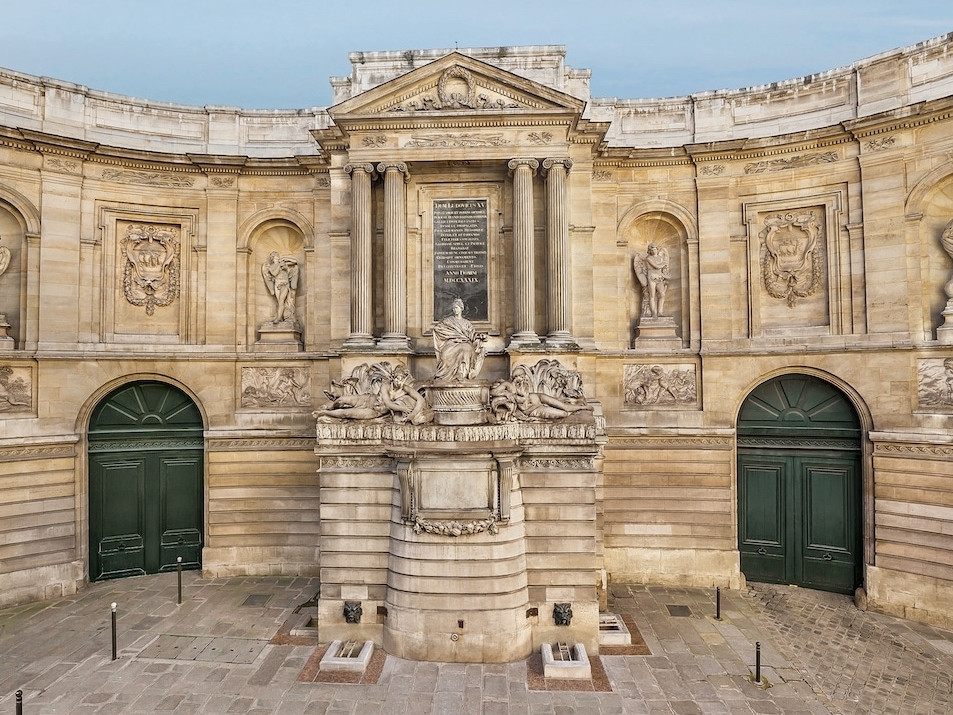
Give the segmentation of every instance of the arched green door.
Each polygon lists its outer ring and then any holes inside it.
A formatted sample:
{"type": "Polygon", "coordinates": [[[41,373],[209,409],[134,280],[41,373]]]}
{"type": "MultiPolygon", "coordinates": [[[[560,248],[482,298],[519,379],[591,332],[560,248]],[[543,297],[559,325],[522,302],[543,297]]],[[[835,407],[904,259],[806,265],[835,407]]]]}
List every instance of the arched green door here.
{"type": "Polygon", "coordinates": [[[90,580],[96,580],[174,570],[180,556],[184,568],[200,568],[203,536],[204,486],[203,424],[199,410],[187,395],[173,386],[158,382],[138,382],[121,387],[107,396],[93,411],[89,432],[89,488],[90,580]]]}
{"type": "Polygon", "coordinates": [[[748,580],[792,584],[850,594],[860,583],[862,575],[862,549],[860,441],[860,422],[853,407],[841,391],[823,380],[805,375],[786,375],[768,381],[757,387],[743,403],[738,420],[738,455],[739,545],[742,571],[748,580]]]}

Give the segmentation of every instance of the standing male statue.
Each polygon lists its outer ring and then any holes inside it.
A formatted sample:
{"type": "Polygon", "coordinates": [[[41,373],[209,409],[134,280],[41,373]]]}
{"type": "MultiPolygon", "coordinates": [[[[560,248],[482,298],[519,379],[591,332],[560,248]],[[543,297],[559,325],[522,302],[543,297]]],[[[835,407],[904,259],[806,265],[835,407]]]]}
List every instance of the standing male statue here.
{"type": "Polygon", "coordinates": [[[651,242],[647,248],[646,255],[637,254],[633,260],[634,271],[642,287],[642,301],[641,316],[654,318],[661,317],[664,309],[664,301],[669,279],[669,255],[667,249],[651,242]]]}
{"type": "Polygon", "coordinates": [[[298,262],[295,258],[287,256],[281,257],[277,251],[271,251],[268,259],[262,266],[262,275],[270,294],[274,296],[277,302],[276,312],[272,322],[276,324],[287,321],[293,321],[295,316],[295,300],[299,274],[298,262]]]}

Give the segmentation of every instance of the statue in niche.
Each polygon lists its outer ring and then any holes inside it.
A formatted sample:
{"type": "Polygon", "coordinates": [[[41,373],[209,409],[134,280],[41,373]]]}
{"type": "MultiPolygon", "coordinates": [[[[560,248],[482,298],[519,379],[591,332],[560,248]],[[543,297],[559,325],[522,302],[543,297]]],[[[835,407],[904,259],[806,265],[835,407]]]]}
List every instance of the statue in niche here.
{"type": "Polygon", "coordinates": [[[561,419],[578,412],[591,411],[592,407],[586,402],[581,379],[577,372],[565,369],[557,360],[542,360],[532,367],[520,365],[513,370],[510,380],[498,380],[492,387],[490,393],[490,408],[496,422],[500,423],[514,420],[527,422],[561,419]]]}
{"type": "Polygon", "coordinates": [[[661,318],[664,310],[664,302],[670,277],[669,272],[669,254],[667,250],[655,243],[651,243],[647,246],[646,255],[637,254],[633,260],[634,271],[642,287],[642,296],[641,317],[661,318]]]}
{"type": "Polygon", "coordinates": [[[435,323],[432,328],[434,345],[437,359],[434,381],[456,382],[472,380],[477,377],[482,367],[486,352],[487,335],[476,331],[471,322],[463,317],[464,303],[458,298],[452,302],[452,314],[435,323]]]}
{"type": "Polygon", "coordinates": [[[262,275],[269,292],[277,301],[276,311],[272,322],[276,324],[288,322],[295,323],[295,301],[299,275],[299,267],[296,259],[289,256],[282,256],[276,251],[272,251],[267,260],[262,266],[262,275]]]}
{"type": "Polygon", "coordinates": [[[388,362],[369,364],[363,363],[353,370],[351,376],[342,381],[332,381],[332,389],[324,392],[330,400],[313,414],[321,421],[329,421],[333,419],[369,420],[391,415],[396,423],[424,424],[433,420],[433,414],[405,366],[401,362],[393,366],[388,362]]]}
{"type": "Polygon", "coordinates": [[[793,308],[799,299],[813,295],[821,283],[821,266],[820,241],[821,227],[812,211],[797,213],[791,212],[765,218],[763,230],[758,235],[762,239],[761,252],[762,277],[765,288],[771,297],[786,300],[788,306],[793,308]]]}
{"type": "Polygon", "coordinates": [[[11,251],[6,246],[0,245],[0,276],[6,271],[10,264],[11,258],[11,251]]]}

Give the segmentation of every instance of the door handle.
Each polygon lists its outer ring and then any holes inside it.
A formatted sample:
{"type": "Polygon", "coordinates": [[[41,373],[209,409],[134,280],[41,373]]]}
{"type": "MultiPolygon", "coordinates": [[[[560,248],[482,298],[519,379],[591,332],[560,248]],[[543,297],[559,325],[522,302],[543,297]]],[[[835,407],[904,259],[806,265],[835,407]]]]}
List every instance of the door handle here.
{"type": "Polygon", "coordinates": [[[762,547],[760,547],[757,552],[760,555],[765,555],[767,554],[766,550],[762,547]]]}
{"type": "Polygon", "coordinates": [[[825,553],[822,557],[824,561],[831,561],[833,560],[833,556],[829,553],[825,553]]]}

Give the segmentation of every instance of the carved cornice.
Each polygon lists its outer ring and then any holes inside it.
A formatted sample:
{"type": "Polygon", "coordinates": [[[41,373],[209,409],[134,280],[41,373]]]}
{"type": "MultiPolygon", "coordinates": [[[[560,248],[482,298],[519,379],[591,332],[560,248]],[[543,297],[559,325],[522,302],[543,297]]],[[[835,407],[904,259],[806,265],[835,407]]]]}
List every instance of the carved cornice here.
{"type": "Polygon", "coordinates": [[[321,469],[335,470],[340,469],[351,471],[355,469],[365,471],[388,471],[393,470],[394,460],[390,458],[371,456],[321,456],[321,469]]]}
{"type": "Polygon", "coordinates": [[[207,440],[206,445],[208,451],[308,451],[314,452],[315,440],[309,438],[291,437],[285,438],[274,437],[270,438],[212,438],[207,440]]]}
{"type": "Polygon", "coordinates": [[[949,458],[953,455],[953,445],[940,445],[909,443],[893,443],[875,442],[873,446],[873,456],[901,456],[913,458],[934,458],[938,457],[949,458]]]}
{"type": "Polygon", "coordinates": [[[114,452],[146,451],[170,449],[181,450],[193,450],[202,449],[204,445],[203,437],[183,438],[163,438],[129,437],[115,440],[98,440],[90,439],[88,450],[91,453],[114,452]]]}
{"type": "Polygon", "coordinates": [[[583,457],[585,458],[523,458],[520,462],[521,469],[527,470],[560,471],[593,471],[593,458],[583,457]]]}
{"type": "Polygon", "coordinates": [[[735,441],[732,437],[724,436],[616,436],[610,435],[609,440],[606,446],[606,450],[629,447],[634,447],[642,449],[661,449],[665,450],[682,449],[706,449],[731,450],[735,441]]]}
{"type": "Polygon", "coordinates": [[[76,456],[75,444],[43,446],[39,445],[8,447],[0,446],[0,462],[40,459],[71,458],[76,456]]]}

